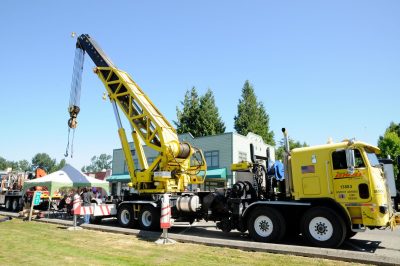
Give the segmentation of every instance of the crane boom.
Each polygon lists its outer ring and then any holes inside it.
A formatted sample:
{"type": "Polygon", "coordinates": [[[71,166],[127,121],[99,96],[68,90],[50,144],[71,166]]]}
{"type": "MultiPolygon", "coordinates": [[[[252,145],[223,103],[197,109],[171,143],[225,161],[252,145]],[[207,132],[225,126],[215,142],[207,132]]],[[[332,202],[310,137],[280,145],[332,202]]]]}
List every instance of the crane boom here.
{"type": "MultiPolygon", "coordinates": [[[[109,99],[112,103],[118,126],[118,131],[133,187],[140,193],[152,193],[181,192],[185,190],[188,184],[196,184],[204,182],[205,175],[200,176],[198,172],[206,170],[206,163],[202,152],[188,143],[181,143],[174,128],[132,78],[129,74],[117,68],[93,39],[87,34],[83,34],[77,38],[76,47],[89,55],[96,66],[94,70],[107,90],[109,99]],[[132,137],[139,160],[140,168],[134,164],[125,131],[120,120],[119,110],[121,110],[130,123],[132,130],[132,137]],[[143,150],[143,144],[157,151],[158,155],[149,166],[143,150]]],[[[70,106],[70,120],[77,117],[74,106],[70,106]]],[[[77,123],[68,123],[75,125],[77,123]]]]}

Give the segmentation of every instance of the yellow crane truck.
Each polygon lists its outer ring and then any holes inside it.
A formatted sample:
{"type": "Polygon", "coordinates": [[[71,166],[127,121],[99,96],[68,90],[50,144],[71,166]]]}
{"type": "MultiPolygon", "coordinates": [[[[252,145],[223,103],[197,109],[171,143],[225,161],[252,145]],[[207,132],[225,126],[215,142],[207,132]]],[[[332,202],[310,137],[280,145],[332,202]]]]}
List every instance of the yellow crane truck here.
{"type": "Polygon", "coordinates": [[[187,192],[188,184],[201,184],[205,180],[206,164],[202,151],[190,145],[179,141],[175,130],[142,90],[127,73],[117,68],[88,34],[82,34],[77,39],[69,108],[69,126],[73,131],[77,125],[77,117],[80,110],[79,103],[84,56],[86,52],[95,64],[94,71],[103,83],[113,107],[118,127],[118,133],[131,179],[129,192],[114,202],[117,206],[117,220],[122,227],[137,226],[144,230],[159,229],[160,225],[161,199],[165,193],[170,194],[171,217],[176,220],[192,222],[199,219],[211,220],[217,222],[217,227],[224,231],[237,230],[248,233],[255,241],[272,242],[280,241],[287,233],[301,233],[312,244],[323,247],[337,247],[346,239],[367,228],[378,228],[393,227],[400,223],[399,216],[394,213],[381,168],[375,154],[379,151],[376,147],[360,142],[347,141],[340,143],[291,150],[286,149],[284,179],[278,180],[268,167],[269,163],[268,150],[265,156],[255,156],[251,145],[252,162],[243,162],[232,165],[232,170],[245,177],[229,188],[213,192],[203,191],[187,192]],[[124,114],[132,130],[132,137],[139,160],[139,165],[134,164],[130,147],[119,114],[120,110],[124,114]],[[157,158],[149,165],[143,150],[143,144],[159,152],[157,158]]]}

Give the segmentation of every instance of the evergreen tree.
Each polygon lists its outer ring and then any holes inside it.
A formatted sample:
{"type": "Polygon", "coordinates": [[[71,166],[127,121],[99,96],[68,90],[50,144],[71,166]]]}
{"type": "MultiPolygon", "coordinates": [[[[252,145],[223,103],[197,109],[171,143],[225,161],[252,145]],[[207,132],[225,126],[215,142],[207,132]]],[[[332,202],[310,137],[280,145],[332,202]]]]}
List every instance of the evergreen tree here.
{"type": "Polygon", "coordinates": [[[200,102],[199,97],[196,88],[192,87],[191,91],[187,90],[184,97],[184,101],[180,103],[183,107],[182,111],[177,108],[177,121],[174,122],[177,128],[177,133],[181,134],[190,132],[194,136],[198,135],[198,131],[200,120],[199,122],[200,102]]]}
{"type": "Polygon", "coordinates": [[[225,132],[225,125],[222,119],[219,115],[218,109],[215,103],[215,99],[212,92],[209,88],[204,96],[200,96],[200,111],[199,115],[200,121],[198,132],[199,132],[199,136],[204,136],[220,134],[225,132]]]}
{"type": "Polygon", "coordinates": [[[269,117],[262,102],[258,102],[254,90],[253,86],[246,80],[242,89],[242,97],[239,101],[238,108],[238,113],[234,120],[234,128],[239,134],[246,135],[250,132],[252,132],[261,136],[265,142],[271,145],[275,145],[274,137],[274,133],[269,130],[269,117]]]}
{"type": "Polygon", "coordinates": [[[174,122],[177,128],[177,133],[181,134],[190,132],[194,137],[219,134],[225,132],[225,126],[219,114],[218,109],[215,104],[215,97],[210,89],[200,98],[195,87],[185,93],[184,101],[181,103],[184,109],[180,110],[177,107],[177,121],[174,122]]]}

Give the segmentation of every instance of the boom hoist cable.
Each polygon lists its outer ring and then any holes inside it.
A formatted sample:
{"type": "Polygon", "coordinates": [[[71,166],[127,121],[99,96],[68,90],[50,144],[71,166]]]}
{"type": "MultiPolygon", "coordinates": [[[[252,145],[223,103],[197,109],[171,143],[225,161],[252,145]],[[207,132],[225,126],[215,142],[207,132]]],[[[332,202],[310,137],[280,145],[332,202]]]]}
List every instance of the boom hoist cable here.
{"type": "Polygon", "coordinates": [[[71,85],[70,98],[68,110],[70,117],[68,121],[68,138],[66,150],[64,157],[68,157],[70,149],[71,157],[72,159],[73,155],[73,147],[75,131],[78,123],[77,121],[77,117],[80,111],[80,103],[81,87],[83,68],[85,51],[77,47],[75,54],[72,79],[71,85]],[[71,145],[70,142],[70,138],[71,128],[72,130],[72,134],[71,145]]]}

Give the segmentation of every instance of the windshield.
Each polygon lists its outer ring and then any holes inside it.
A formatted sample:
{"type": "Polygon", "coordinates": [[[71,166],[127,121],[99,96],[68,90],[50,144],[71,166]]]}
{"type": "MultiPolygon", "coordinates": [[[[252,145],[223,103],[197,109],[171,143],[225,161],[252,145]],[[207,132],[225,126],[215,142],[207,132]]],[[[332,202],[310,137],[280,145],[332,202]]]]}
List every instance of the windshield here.
{"type": "Polygon", "coordinates": [[[366,150],[367,156],[370,163],[372,167],[379,167],[380,165],[380,164],[378,160],[377,156],[374,152],[367,149],[366,150]]]}

